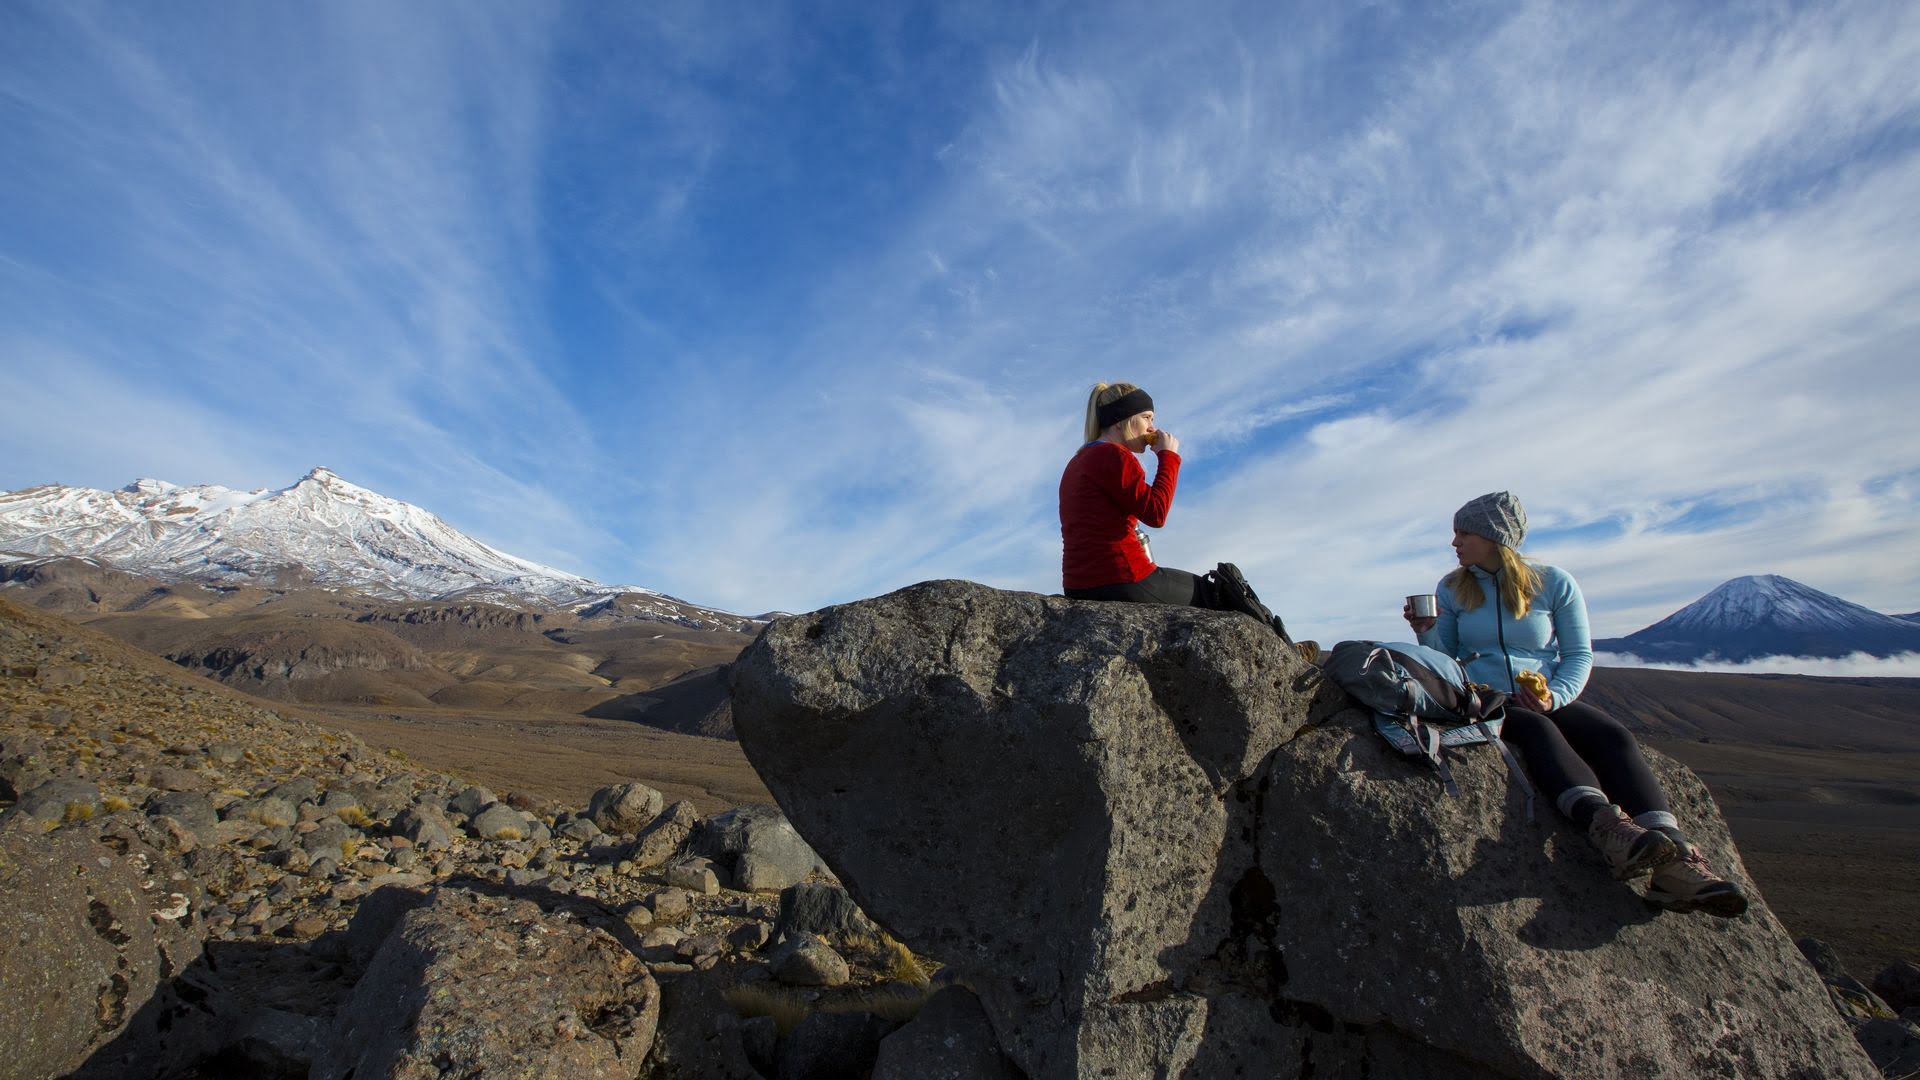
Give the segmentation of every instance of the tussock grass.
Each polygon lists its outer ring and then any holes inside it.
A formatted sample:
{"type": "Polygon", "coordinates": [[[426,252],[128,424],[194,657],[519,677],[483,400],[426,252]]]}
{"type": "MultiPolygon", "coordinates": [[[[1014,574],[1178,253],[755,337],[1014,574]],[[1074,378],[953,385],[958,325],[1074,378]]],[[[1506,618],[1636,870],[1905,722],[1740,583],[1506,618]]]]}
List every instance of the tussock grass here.
{"type": "Polygon", "coordinates": [[[346,824],[358,828],[364,828],[373,824],[373,820],[364,809],[356,805],[341,807],[337,812],[337,817],[346,824]]]}
{"type": "Polygon", "coordinates": [[[62,824],[88,820],[94,816],[94,807],[87,803],[70,803],[65,804],[62,820],[62,824]]]}
{"type": "Polygon", "coordinates": [[[809,1015],[816,1011],[831,1014],[869,1012],[896,1023],[904,1023],[915,1017],[929,995],[926,986],[904,986],[898,983],[884,984],[869,988],[832,993],[816,1001],[807,1001],[805,988],[794,988],[768,983],[744,983],[724,988],[722,996],[740,1017],[772,1016],[781,1035],[788,1034],[809,1015]]]}
{"type": "Polygon", "coordinates": [[[102,801],[102,805],[106,812],[115,813],[131,809],[131,802],[119,796],[107,796],[102,801]]]}

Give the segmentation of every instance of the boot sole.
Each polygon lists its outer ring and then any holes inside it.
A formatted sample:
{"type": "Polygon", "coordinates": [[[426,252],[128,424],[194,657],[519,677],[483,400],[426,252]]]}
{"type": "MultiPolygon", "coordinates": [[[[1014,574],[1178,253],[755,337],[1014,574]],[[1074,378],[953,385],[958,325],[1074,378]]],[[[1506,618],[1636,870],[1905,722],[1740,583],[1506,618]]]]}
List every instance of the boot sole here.
{"type": "Polygon", "coordinates": [[[1681,914],[1699,912],[1722,918],[1732,918],[1744,914],[1750,905],[1747,897],[1736,889],[1701,894],[1689,900],[1652,890],[1644,897],[1650,905],[1665,911],[1681,914]]]}

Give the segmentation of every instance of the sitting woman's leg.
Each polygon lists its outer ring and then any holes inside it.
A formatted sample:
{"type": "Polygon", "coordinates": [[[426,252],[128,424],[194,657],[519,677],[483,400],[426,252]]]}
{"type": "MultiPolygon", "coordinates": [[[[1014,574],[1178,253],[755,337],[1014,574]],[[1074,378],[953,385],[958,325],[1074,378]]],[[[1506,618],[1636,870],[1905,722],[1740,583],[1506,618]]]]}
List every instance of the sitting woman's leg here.
{"type": "Polygon", "coordinates": [[[1600,780],[1601,786],[1632,818],[1632,823],[1663,835],[1675,845],[1677,857],[1655,869],[1646,897],[1653,903],[1677,912],[1702,911],[1726,918],[1744,913],[1749,902],[1740,886],[1719,877],[1711,869],[1703,853],[1682,834],[1662,788],[1629,730],[1600,709],[1575,701],[1555,711],[1551,719],[1600,780]]]}
{"type": "Polygon", "coordinates": [[[1613,804],[1591,764],[1571,745],[1554,718],[1509,704],[1501,738],[1518,749],[1528,771],[1541,790],[1552,795],[1559,810],[1588,833],[1589,839],[1604,855],[1614,876],[1623,879],[1641,874],[1674,858],[1677,850],[1667,837],[1637,825],[1613,804]]]}
{"type": "Polygon", "coordinates": [[[1577,700],[1554,711],[1550,717],[1571,748],[1585,761],[1606,796],[1644,827],[1661,829],[1678,842],[1677,822],[1670,811],[1666,795],[1638,747],[1637,740],[1627,728],[1604,711],[1577,700]]]}
{"type": "Polygon", "coordinates": [[[1205,578],[1184,571],[1167,567],[1159,567],[1140,581],[1100,586],[1094,588],[1065,590],[1065,595],[1075,599],[1165,604],[1181,606],[1214,607],[1212,595],[1205,578]]]}

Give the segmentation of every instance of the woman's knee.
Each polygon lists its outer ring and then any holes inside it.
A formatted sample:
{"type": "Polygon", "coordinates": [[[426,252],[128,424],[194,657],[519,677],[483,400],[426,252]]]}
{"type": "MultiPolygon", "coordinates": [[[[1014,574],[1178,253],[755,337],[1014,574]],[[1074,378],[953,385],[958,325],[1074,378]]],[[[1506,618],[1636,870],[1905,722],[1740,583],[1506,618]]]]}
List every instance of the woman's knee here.
{"type": "Polygon", "coordinates": [[[1515,743],[1536,743],[1552,735],[1554,724],[1548,717],[1533,711],[1509,706],[1505,711],[1502,736],[1505,741],[1515,743]]]}

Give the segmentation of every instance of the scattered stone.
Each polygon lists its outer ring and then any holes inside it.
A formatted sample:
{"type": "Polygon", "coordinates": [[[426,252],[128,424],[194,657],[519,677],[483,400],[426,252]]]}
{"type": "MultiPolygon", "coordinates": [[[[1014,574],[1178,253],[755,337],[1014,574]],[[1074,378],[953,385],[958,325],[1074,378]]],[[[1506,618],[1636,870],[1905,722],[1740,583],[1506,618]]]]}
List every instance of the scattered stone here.
{"type": "Polygon", "coordinates": [[[986,1014],[976,996],[964,987],[951,985],[932,994],[911,1021],[881,1041],[870,1080],[1022,1080],[1022,1075],[1001,1052],[986,1014]]]}
{"type": "Polygon", "coordinates": [[[1893,1010],[1901,1013],[1920,1004],[1920,967],[1909,961],[1898,960],[1883,968],[1874,978],[1871,989],[1893,1010]]]}
{"type": "Polygon", "coordinates": [[[215,742],[208,747],[208,754],[211,760],[223,766],[231,766],[239,764],[245,757],[245,749],[242,745],[232,742],[215,742]]]}
{"type": "Polygon", "coordinates": [[[288,780],[277,785],[268,792],[269,797],[281,799],[296,807],[304,803],[318,799],[322,790],[319,782],[312,777],[300,776],[288,780]]]}
{"type": "Polygon", "coordinates": [[[585,818],[574,818],[555,831],[561,837],[590,845],[604,842],[606,835],[592,820],[585,818]]]}
{"type": "Polygon", "coordinates": [[[97,785],[87,781],[71,779],[54,779],[39,784],[21,796],[12,809],[12,813],[32,818],[49,826],[64,822],[89,820],[103,813],[100,790],[97,785]]]}
{"type": "Polygon", "coordinates": [[[795,933],[809,933],[835,940],[844,940],[850,937],[879,937],[880,930],[859,908],[849,893],[841,886],[828,883],[801,883],[781,890],[778,916],[770,936],[776,941],[795,933]]]}
{"type": "MultiPolygon", "coordinates": [[[[298,804],[277,794],[235,803],[226,808],[222,818],[229,820],[237,819],[269,827],[291,827],[300,821],[298,804]]],[[[277,792],[288,785],[281,785],[277,792]]]]}
{"type": "Polygon", "coordinates": [[[447,811],[465,818],[470,818],[498,801],[492,792],[482,786],[472,785],[465,788],[450,800],[447,805],[447,811]]]}
{"type": "Polygon", "coordinates": [[[740,924],[728,933],[727,942],[735,948],[744,951],[758,950],[769,940],[769,929],[766,923],[756,920],[750,920],[740,924]]]}
{"type": "Polygon", "coordinates": [[[220,819],[207,795],[197,792],[176,791],[156,796],[148,801],[144,809],[149,816],[165,816],[173,819],[205,841],[214,843],[220,819]]]}
{"type": "Polygon", "coordinates": [[[525,839],[529,832],[529,821],[525,815],[502,803],[494,803],[472,817],[470,826],[476,835],[483,839],[500,841],[525,839]]]}
{"type": "Polygon", "coordinates": [[[894,1031],[895,1025],[871,1013],[815,1011],[805,1017],[779,1045],[776,1080],[840,1080],[847,1077],[865,1077],[873,1069],[881,1041],[894,1031]]]}
{"type": "Polygon", "coordinates": [[[394,820],[394,826],[399,834],[418,847],[429,849],[447,848],[453,844],[453,826],[441,813],[428,808],[416,806],[402,811],[394,820]]]}
{"type": "Polygon", "coordinates": [[[680,800],[667,807],[622,853],[622,859],[641,869],[659,866],[673,856],[686,842],[698,820],[698,813],[690,800],[680,800]]]}
{"type": "Polygon", "coordinates": [[[615,836],[629,836],[637,834],[659,816],[664,806],[664,798],[658,790],[638,782],[629,782],[602,788],[593,792],[585,815],[605,833],[615,836]]]}
{"type": "Polygon", "coordinates": [[[685,890],[671,887],[658,890],[641,900],[650,910],[655,919],[668,921],[684,917],[688,912],[690,904],[689,894],[685,890]]]}
{"type": "Polygon", "coordinates": [[[440,888],[423,907],[407,912],[377,951],[336,1019],[331,1044],[312,1066],[314,1080],[343,1080],[347,1077],[477,1075],[631,1078],[653,1042],[660,1006],[659,990],[644,966],[606,932],[541,912],[531,901],[440,888]]]}
{"type": "Polygon", "coordinates": [[[645,906],[641,904],[635,904],[624,913],[623,918],[627,926],[636,933],[644,933],[652,924],[654,920],[653,913],[645,906]]]}
{"type": "Polygon", "coordinates": [[[700,895],[716,895],[720,890],[718,878],[711,867],[697,863],[680,863],[667,868],[666,876],[668,883],[673,886],[700,895]]]}
{"type": "Polygon", "coordinates": [[[818,857],[777,807],[753,805],[731,809],[699,822],[685,844],[688,854],[707,858],[719,866],[732,869],[741,854],[752,853],[761,865],[754,871],[760,880],[770,882],[783,875],[785,879],[777,886],[769,884],[765,888],[781,887],[801,881],[817,868],[823,868],[818,857]]]}
{"type": "Polygon", "coordinates": [[[831,987],[843,985],[850,980],[850,970],[846,961],[825,942],[811,934],[802,932],[791,935],[769,956],[769,965],[775,978],[788,985],[831,987]]]}
{"type": "Polygon", "coordinates": [[[672,981],[663,991],[657,1039],[645,1063],[644,1075],[658,1077],[687,1077],[702,1080],[765,1080],[746,1056],[741,1020],[708,976],[690,973],[672,981]]]}
{"type": "Polygon", "coordinates": [[[173,863],[120,823],[93,823],[44,836],[25,831],[0,832],[0,896],[6,897],[7,931],[0,935],[0,998],[12,1004],[0,1012],[0,1044],[7,1054],[0,1072],[22,1077],[66,1075],[91,1059],[95,1072],[109,1075],[122,1063],[141,1062],[140,1074],[182,1065],[175,1057],[192,1049],[177,1038],[163,1047],[161,1036],[192,1008],[174,995],[172,976],[187,969],[201,952],[199,934],[181,918],[153,916],[177,908],[173,863]]]}

